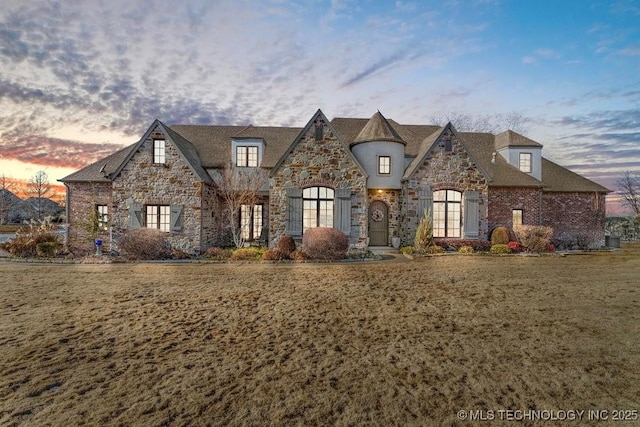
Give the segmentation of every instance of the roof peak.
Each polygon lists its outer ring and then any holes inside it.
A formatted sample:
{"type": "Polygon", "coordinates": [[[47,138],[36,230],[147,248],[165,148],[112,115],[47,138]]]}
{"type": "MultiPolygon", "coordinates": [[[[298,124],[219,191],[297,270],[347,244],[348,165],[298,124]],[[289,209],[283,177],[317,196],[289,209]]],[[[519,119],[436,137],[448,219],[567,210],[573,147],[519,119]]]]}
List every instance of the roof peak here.
{"type": "Polygon", "coordinates": [[[383,141],[398,142],[406,145],[406,143],[385,117],[382,114],[379,109],[368,121],[351,144],[352,145],[364,142],[377,141],[383,141]]]}

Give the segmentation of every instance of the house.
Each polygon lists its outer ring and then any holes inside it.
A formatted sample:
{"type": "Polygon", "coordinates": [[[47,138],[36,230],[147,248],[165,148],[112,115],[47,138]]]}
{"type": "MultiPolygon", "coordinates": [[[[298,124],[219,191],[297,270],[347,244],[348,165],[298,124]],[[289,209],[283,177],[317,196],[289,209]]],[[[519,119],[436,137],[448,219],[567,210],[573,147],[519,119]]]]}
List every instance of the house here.
{"type": "Polygon", "coordinates": [[[306,229],[314,227],[334,227],[346,234],[353,245],[388,246],[396,236],[403,245],[411,244],[420,219],[426,210],[432,214],[435,237],[453,239],[488,239],[494,227],[521,224],[544,225],[554,228],[554,237],[569,236],[579,237],[593,246],[604,245],[605,197],[609,190],[544,158],[541,144],[513,131],[498,134],[458,132],[451,123],[443,127],[427,125],[406,125],[387,119],[378,111],[370,118],[335,118],[330,122],[319,109],[303,128],[289,127],[166,125],[156,119],[138,142],[61,179],[67,189],[67,213],[70,243],[87,242],[80,226],[92,210],[98,210],[105,225],[103,240],[110,242],[126,229],[148,227],[163,230],[173,246],[191,253],[200,253],[212,246],[224,244],[224,223],[220,220],[221,201],[217,194],[214,177],[230,162],[239,170],[263,169],[269,172],[258,204],[242,206],[239,225],[248,240],[256,239],[272,247],[287,233],[300,242],[306,229]]]}

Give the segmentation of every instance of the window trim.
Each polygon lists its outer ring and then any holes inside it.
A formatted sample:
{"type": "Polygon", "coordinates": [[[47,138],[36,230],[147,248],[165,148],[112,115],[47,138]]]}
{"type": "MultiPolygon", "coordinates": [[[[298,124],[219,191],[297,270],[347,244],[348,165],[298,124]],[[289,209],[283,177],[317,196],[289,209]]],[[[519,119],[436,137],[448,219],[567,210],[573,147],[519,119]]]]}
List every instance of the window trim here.
{"type": "Polygon", "coordinates": [[[241,235],[245,241],[249,242],[259,240],[262,236],[262,232],[264,225],[264,203],[258,203],[256,204],[242,204],[240,207],[239,223],[241,235]],[[248,228],[245,236],[245,222],[243,216],[248,206],[249,210],[249,215],[247,223],[248,228]],[[256,213],[259,209],[259,224],[256,228],[256,213]]]}
{"type": "Polygon", "coordinates": [[[147,228],[156,229],[167,233],[171,231],[171,206],[163,204],[150,204],[145,206],[145,227],[147,228]],[[156,213],[150,212],[150,208],[154,209],[155,207],[156,213]],[[150,217],[152,217],[155,216],[154,221],[149,221],[150,217]],[[163,212],[163,208],[165,208],[165,212],[163,212]],[[153,228],[151,224],[155,225],[153,228]],[[164,218],[167,221],[163,221],[164,218]]]}
{"type": "Polygon", "coordinates": [[[153,139],[152,150],[152,158],[153,164],[158,165],[162,165],[166,164],[166,139],[153,139]],[[162,144],[160,145],[160,141],[162,144]]]}
{"type": "Polygon", "coordinates": [[[512,209],[512,226],[519,225],[523,225],[524,212],[523,209],[519,208],[520,209],[512,209]],[[516,222],[517,214],[519,217],[520,222],[516,222]]]}
{"type": "Polygon", "coordinates": [[[302,232],[303,234],[307,229],[325,227],[330,228],[334,227],[335,219],[335,191],[333,188],[324,186],[311,186],[303,189],[302,196],[302,232]],[[313,212],[315,209],[315,214],[314,218],[308,218],[305,214],[309,211],[313,212]],[[315,207],[312,206],[312,209],[306,209],[307,202],[315,203],[315,207]],[[315,219],[315,225],[311,226],[308,226],[308,221],[313,219],[315,219]],[[327,224],[321,226],[322,218],[328,219],[327,224]],[[309,192],[315,189],[317,194],[314,196],[310,195],[309,192]],[[326,197],[321,197],[321,189],[325,190],[326,197]],[[326,208],[322,208],[323,204],[326,208]]]}
{"type": "Polygon", "coordinates": [[[533,169],[533,153],[529,152],[523,152],[519,153],[519,159],[518,164],[519,170],[525,173],[532,173],[533,169]]]}
{"type": "Polygon", "coordinates": [[[391,175],[392,171],[392,169],[391,156],[387,155],[379,155],[378,157],[377,155],[378,165],[378,175],[382,175],[386,176],[391,175]],[[387,159],[388,161],[386,165],[387,172],[383,172],[382,168],[383,166],[382,159],[387,159]]]}
{"type": "Polygon", "coordinates": [[[96,204],[95,208],[98,214],[98,220],[99,228],[104,231],[108,230],[108,221],[109,223],[108,214],[108,205],[100,204],[96,204]]]}
{"type": "Polygon", "coordinates": [[[236,167],[259,167],[259,147],[255,145],[236,145],[236,167]],[[241,154],[241,150],[245,151],[241,154]],[[253,152],[255,149],[255,153],[253,152]]]}
{"type": "Polygon", "coordinates": [[[433,191],[433,208],[433,236],[439,238],[462,238],[463,205],[463,193],[459,191],[451,189],[443,189],[441,190],[433,191]],[[435,217],[437,204],[444,204],[444,229],[440,227],[436,228],[436,219],[435,217]],[[449,216],[455,214],[455,212],[450,212],[450,208],[454,205],[457,205],[458,223],[455,228],[451,228],[449,216]],[[453,199],[449,201],[450,192],[457,193],[457,200],[453,199]],[[441,193],[444,192],[444,200],[437,200],[441,193]],[[440,230],[444,230],[444,234],[445,235],[440,235],[440,230]]]}

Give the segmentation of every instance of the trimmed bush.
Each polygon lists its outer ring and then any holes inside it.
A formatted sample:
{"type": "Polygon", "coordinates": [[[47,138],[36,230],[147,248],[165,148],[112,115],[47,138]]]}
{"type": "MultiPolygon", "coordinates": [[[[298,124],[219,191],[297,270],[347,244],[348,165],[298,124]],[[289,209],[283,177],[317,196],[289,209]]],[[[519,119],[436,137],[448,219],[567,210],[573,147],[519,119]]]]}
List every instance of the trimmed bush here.
{"type": "Polygon", "coordinates": [[[490,249],[491,254],[495,254],[500,255],[509,254],[510,250],[507,244],[494,244],[496,245],[492,245],[491,250],[490,249]]]}
{"type": "Polygon", "coordinates": [[[126,230],[120,237],[117,242],[118,249],[131,259],[150,260],[171,258],[172,254],[171,247],[165,237],[165,233],[155,229],[145,228],[126,230]]]}
{"type": "Polygon", "coordinates": [[[290,259],[289,255],[288,255],[282,251],[276,248],[277,249],[269,249],[264,252],[262,256],[262,259],[268,261],[277,261],[286,260],[290,259]]]}
{"type": "Polygon", "coordinates": [[[49,258],[59,255],[62,249],[62,244],[56,241],[47,241],[49,242],[44,242],[36,244],[36,254],[40,257],[45,257],[49,258]]]}
{"type": "Polygon", "coordinates": [[[223,249],[218,247],[210,247],[205,253],[205,257],[212,259],[212,260],[223,261],[229,260],[231,256],[231,251],[227,249],[223,249]]]}
{"type": "Polygon", "coordinates": [[[458,251],[461,247],[466,246],[471,246],[475,252],[488,252],[491,247],[491,243],[485,240],[465,239],[436,239],[433,244],[440,246],[446,250],[451,250],[458,251]]]}
{"type": "Polygon", "coordinates": [[[550,240],[553,234],[553,230],[551,227],[527,225],[514,226],[514,231],[524,250],[531,252],[541,253],[545,251],[550,243],[550,240]]]}
{"type": "Polygon", "coordinates": [[[500,226],[494,229],[491,234],[491,242],[492,246],[500,244],[507,245],[510,240],[510,235],[509,231],[506,227],[500,226]]]}
{"type": "Polygon", "coordinates": [[[249,247],[245,248],[240,248],[233,251],[231,255],[230,259],[236,261],[242,260],[243,261],[250,261],[261,260],[264,253],[265,253],[266,249],[261,247],[249,247]]]}
{"type": "Polygon", "coordinates": [[[303,250],[310,258],[314,259],[334,261],[343,259],[346,255],[349,246],[348,237],[335,228],[319,227],[306,230],[303,237],[303,250]]]}
{"type": "Polygon", "coordinates": [[[298,261],[304,261],[308,259],[309,257],[306,253],[300,250],[295,250],[290,254],[290,258],[293,260],[298,261]]]}
{"type": "Polygon", "coordinates": [[[413,252],[413,247],[411,246],[405,246],[401,248],[400,247],[399,252],[401,254],[412,254],[413,252]]]}
{"type": "Polygon", "coordinates": [[[508,244],[508,246],[511,252],[517,253],[522,252],[523,249],[522,246],[519,242],[511,241],[508,244]]]}
{"type": "Polygon", "coordinates": [[[462,246],[458,248],[457,252],[463,254],[469,254],[474,253],[474,250],[472,246],[462,246]]]}
{"type": "Polygon", "coordinates": [[[294,240],[291,236],[285,234],[279,240],[277,245],[277,249],[288,257],[290,257],[291,253],[296,250],[296,244],[294,240]]]}

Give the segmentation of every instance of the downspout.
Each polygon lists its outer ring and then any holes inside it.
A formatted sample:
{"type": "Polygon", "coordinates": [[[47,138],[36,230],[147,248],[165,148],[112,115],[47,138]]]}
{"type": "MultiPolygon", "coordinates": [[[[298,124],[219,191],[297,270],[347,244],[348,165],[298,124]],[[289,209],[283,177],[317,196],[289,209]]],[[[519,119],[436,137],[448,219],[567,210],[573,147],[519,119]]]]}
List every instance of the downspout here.
{"type": "Polygon", "coordinates": [[[66,189],[65,194],[65,209],[66,223],[64,235],[64,242],[63,242],[65,246],[68,246],[68,240],[70,224],[70,188],[66,182],[64,184],[66,189]]]}
{"type": "Polygon", "coordinates": [[[539,225],[542,226],[543,224],[543,213],[542,209],[543,203],[542,199],[543,193],[543,189],[544,188],[540,187],[539,192],[539,225]]]}

